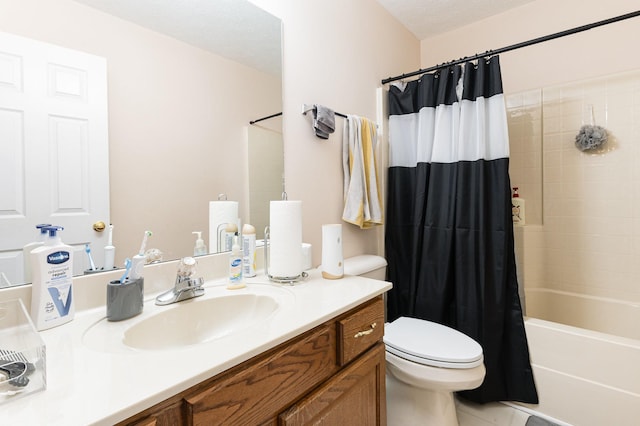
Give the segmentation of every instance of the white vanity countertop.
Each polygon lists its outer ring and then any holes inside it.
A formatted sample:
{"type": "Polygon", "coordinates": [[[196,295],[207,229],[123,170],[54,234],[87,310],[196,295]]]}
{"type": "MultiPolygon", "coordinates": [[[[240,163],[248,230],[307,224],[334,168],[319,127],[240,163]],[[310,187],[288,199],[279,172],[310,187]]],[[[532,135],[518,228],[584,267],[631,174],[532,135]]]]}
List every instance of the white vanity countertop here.
{"type": "Polygon", "coordinates": [[[180,303],[188,303],[222,294],[263,293],[268,290],[265,286],[277,286],[276,292],[283,305],[264,323],[229,336],[205,343],[175,349],[142,351],[125,348],[109,348],[105,350],[87,345],[83,335],[93,325],[100,321],[100,328],[113,327],[114,333],[146,317],[176,305],[156,306],[152,297],[146,297],[143,314],[121,322],[107,322],[105,306],[75,313],[75,319],[69,323],[40,333],[46,345],[47,389],[0,405],[0,424],[15,425],[111,425],[127,418],[277,345],[286,341],[389,290],[391,283],[359,277],[347,276],[338,280],[324,280],[318,270],[311,270],[307,280],[294,286],[271,284],[261,275],[247,280],[247,287],[239,290],[226,290],[224,280],[205,282],[205,296],[180,303]]]}

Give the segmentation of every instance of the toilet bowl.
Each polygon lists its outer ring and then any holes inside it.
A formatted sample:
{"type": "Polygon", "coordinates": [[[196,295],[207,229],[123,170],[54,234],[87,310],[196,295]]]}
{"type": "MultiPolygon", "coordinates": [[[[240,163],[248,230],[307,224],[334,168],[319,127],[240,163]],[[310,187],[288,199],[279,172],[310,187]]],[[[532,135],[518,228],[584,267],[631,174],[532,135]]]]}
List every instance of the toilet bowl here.
{"type": "MultiPolygon", "coordinates": [[[[391,426],[400,425],[404,426],[419,425],[458,426],[453,392],[472,389],[481,385],[484,379],[485,371],[481,346],[471,338],[458,331],[440,324],[415,318],[401,317],[385,325],[386,371],[387,422],[391,426]]],[[[344,259],[344,273],[350,275],[358,275],[385,280],[386,260],[378,256],[365,255],[344,259]]]]}
{"type": "Polygon", "coordinates": [[[387,416],[389,425],[427,425],[458,426],[453,392],[477,388],[483,383],[485,371],[481,346],[472,339],[458,331],[440,324],[413,318],[401,317],[385,325],[386,364],[387,378],[387,416]]]}

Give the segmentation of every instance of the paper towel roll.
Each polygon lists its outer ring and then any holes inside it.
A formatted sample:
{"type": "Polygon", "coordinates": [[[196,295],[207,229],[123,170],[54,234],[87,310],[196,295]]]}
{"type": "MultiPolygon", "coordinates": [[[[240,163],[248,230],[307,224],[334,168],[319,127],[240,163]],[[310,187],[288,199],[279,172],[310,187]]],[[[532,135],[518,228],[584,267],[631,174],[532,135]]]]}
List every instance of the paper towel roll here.
{"type": "Polygon", "coordinates": [[[294,278],[298,276],[302,273],[302,201],[270,201],[270,224],[269,275],[275,278],[294,278]]]}
{"type": "Polygon", "coordinates": [[[322,226],[322,276],[327,279],[338,279],[343,277],[344,273],[344,264],[342,244],[342,224],[327,224],[322,226]]]}
{"type": "Polygon", "coordinates": [[[213,253],[218,252],[219,236],[218,231],[218,227],[222,224],[232,223],[237,224],[238,220],[238,201],[228,201],[210,201],[209,206],[209,251],[213,253]]]}

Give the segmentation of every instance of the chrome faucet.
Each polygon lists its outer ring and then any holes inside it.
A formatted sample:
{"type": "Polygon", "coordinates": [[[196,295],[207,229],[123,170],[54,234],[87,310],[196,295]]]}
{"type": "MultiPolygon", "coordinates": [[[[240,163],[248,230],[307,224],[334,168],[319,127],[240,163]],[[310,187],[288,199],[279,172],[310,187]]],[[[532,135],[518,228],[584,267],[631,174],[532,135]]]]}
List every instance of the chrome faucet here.
{"type": "Polygon", "coordinates": [[[186,257],[181,260],[176,278],[174,287],[156,297],[155,305],[168,305],[192,298],[204,295],[204,290],[203,285],[204,281],[202,277],[194,278],[196,261],[193,257],[186,257]]]}

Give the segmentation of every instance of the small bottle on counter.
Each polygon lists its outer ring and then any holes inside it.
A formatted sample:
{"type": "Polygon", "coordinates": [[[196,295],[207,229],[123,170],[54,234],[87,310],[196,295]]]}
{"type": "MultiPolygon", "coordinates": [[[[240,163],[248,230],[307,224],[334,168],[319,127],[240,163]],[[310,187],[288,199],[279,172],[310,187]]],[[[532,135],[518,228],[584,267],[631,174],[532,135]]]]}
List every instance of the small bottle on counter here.
{"type": "Polygon", "coordinates": [[[513,187],[512,200],[512,214],[513,224],[517,226],[525,225],[525,199],[521,198],[518,192],[519,187],[513,187]]]}
{"type": "Polygon", "coordinates": [[[242,230],[242,240],[243,262],[243,277],[256,277],[256,234],[255,227],[249,224],[244,224],[242,230]]]}
{"type": "Polygon", "coordinates": [[[234,223],[227,223],[225,229],[225,233],[223,251],[228,251],[232,250],[235,237],[238,235],[238,225],[234,223]]]}
{"type": "Polygon", "coordinates": [[[233,243],[231,251],[229,255],[229,276],[227,289],[238,289],[246,287],[243,276],[243,266],[242,251],[239,245],[237,231],[233,239],[233,243]]]}
{"type": "Polygon", "coordinates": [[[194,248],[194,256],[199,256],[208,254],[206,245],[205,245],[204,241],[201,236],[202,232],[200,231],[194,231],[191,233],[196,235],[196,240],[194,248]]]}

